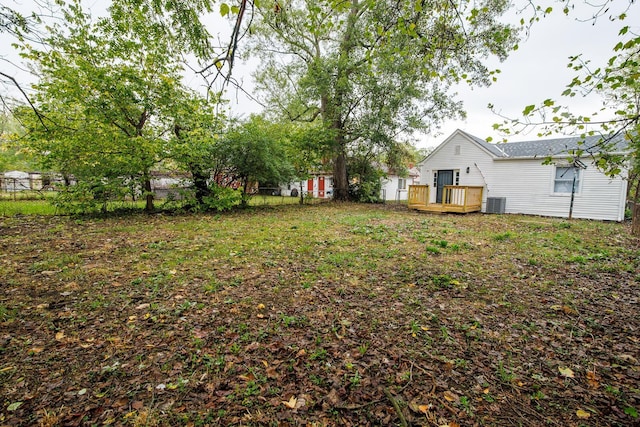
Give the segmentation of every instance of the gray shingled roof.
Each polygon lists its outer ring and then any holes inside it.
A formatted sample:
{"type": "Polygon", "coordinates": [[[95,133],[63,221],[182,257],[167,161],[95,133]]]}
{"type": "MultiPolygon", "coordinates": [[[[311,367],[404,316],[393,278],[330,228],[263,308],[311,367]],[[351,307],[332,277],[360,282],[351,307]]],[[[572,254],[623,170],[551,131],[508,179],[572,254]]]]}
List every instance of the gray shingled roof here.
{"type": "MultiPolygon", "coordinates": [[[[465,132],[465,134],[497,157],[502,158],[513,158],[524,157],[531,158],[552,156],[564,154],[572,150],[581,149],[590,154],[595,154],[602,151],[600,148],[601,136],[588,136],[584,138],[576,137],[567,137],[552,139],[492,144],[465,132]]],[[[623,135],[617,135],[610,143],[614,145],[607,151],[622,152],[627,151],[628,144],[623,135]]]]}

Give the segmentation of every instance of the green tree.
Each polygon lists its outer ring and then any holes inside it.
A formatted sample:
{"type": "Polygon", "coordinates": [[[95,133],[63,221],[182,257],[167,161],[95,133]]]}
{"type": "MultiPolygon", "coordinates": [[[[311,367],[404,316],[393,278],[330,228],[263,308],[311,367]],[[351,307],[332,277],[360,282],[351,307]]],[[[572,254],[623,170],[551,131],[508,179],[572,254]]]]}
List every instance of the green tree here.
{"type": "Polygon", "coordinates": [[[65,27],[53,26],[45,43],[51,48],[41,49],[26,45],[25,56],[36,64],[41,80],[35,87],[37,108],[45,118],[44,124],[31,121],[28,134],[32,151],[39,154],[47,166],[64,174],[74,175],[80,184],[73,191],[85,190],[82,195],[107,195],[129,183],[146,197],[146,210],[154,210],[151,188],[151,169],[167,156],[167,136],[169,123],[165,117],[170,108],[183,92],[180,81],[181,64],[176,60],[179,51],[177,41],[164,32],[160,23],[148,23],[142,10],[131,10],[125,23],[115,14],[92,22],[91,17],[83,11],[78,0],[63,9],[65,27]],[[111,186],[108,192],[104,190],[105,185],[111,186]]]}
{"type": "Polygon", "coordinates": [[[236,125],[226,134],[223,149],[225,162],[227,166],[227,172],[232,178],[241,182],[243,190],[243,204],[246,204],[250,195],[251,186],[257,184],[266,184],[277,185],[290,182],[295,176],[294,167],[288,159],[284,135],[282,126],[269,122],[261,116],[252,115],[246,122],[236,125]]]}
{"type": "Polygon", "coordinates": [[[263,58],[263,66],[257,76],[259,89],[264,93],[268,103],[291,120],[310,121],[320,119],[325,127],[333,133],[331,152],[335,197],[340,200],[348,199],[348,157],[355,152],[368,151],[366,146],[374,146],[381,150],[393,151],[400,136],[415,130],[428,130],[447,118],[463,115],[461,103],[455,101],[450,93],[451,85],[464,81],[474,85],[489,85],[494,74],[481,61],[492,54],[503,60],[516,44],[516,29],[497,20],[508,9],[508,2],[500,0],[477,2],[464,1],[454,4],[446,0],[431,2],[402,0],[393,5],[379,0],[296,0],[288,1],[272,0],[259,3],[257,24],[252,27],[254,49],[263,58]]]}
{"type": "Polygon", "coordinates": [[[0,172],[11,170],[24,170],[29,171],[34,170],[34,166],[26,154],[19,145],[14,144],[16,135],[22,134],[22,130],[18,121],[10,114],[4,113],[0,113],[0,172]]]}
{"type": "MultiPolygon", "coordinates": [[[[286,156],[293,168],[295,177],[294,181],[299,182],[300,188],[304,188],[304,182],[315,172],[326,172],[331,152],[330,148],[331,146],[333,137],[332,132],[325,128],[320,121],[310,122],[294,122],[289,121],[280,123],[284,130],[284,136],[283,141],[286,145],[286,156]]],[[[299,191],[300,204],[304,204],[304,191],[299,191]]]]}
{"type": "Polygon", "coordinates": [[[233,204],[233,198],[231,194],[220,189],[223,183],[221,178],[227,175],[229,167],[226,162],[226,151],[223,147],[226,142],[223,137],[227,121],[226,116],[217,109],[221,105],[216,101],[211,99],[207,100],[195,92],[185,91],[184,95],[173,104],[172,110],[174,140],[170,145],[170,156],[180,169],[187,171],[191,176],[193,184],[195,202],[200,210],[212,207],[221,210],[230,207],[228,200],[233,204]]]}

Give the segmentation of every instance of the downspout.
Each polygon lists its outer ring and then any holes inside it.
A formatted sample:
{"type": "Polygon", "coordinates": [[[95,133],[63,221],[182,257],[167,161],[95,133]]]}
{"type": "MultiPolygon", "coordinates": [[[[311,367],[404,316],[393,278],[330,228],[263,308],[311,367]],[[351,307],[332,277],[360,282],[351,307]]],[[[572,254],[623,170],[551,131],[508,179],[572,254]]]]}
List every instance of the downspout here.
{"type": "Polygon", "coordinates": [[[570,208],[569,211],[568,220],[571,220],[572,218],[574,202],[575,192],[576,178],[577,172],[575,166],[573,169],[572,192],[571,190],[570,208]]]}
{"type": "MultiPolygon", "coordinates": [[[[488,198],[488,193],[490,192],[488,183],[482,171],[478,165],[474,161],[474,166],[476,167],[480,174],[483,179],[487,191],[485,196],[483,196],[483,198],[485,201],[487,196],[488,198]]],[[[482,206],[483,200],[481,200],[481,208],[482,206]]]]}

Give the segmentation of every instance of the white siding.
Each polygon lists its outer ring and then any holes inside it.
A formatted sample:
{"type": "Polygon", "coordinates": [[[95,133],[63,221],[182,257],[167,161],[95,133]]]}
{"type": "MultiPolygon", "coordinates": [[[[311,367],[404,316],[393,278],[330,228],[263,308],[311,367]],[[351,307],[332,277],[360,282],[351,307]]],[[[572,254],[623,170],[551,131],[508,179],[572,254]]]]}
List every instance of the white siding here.
{"type": "Polygon", "coordinates": [[[404,178],[406,181],[406,185],[404,189],[399,189],[399,183],[400,177],[395,175],[391,175],[386,178],[381,179],[381,196],[387,201],[406,201],[408,198],[408,186],[412,184],[412,181],[410,177],[404,178]]]}
{"type": "MultiPolygon", "coordinates": [[[[542,159],[518,160],[495,160],[490,180],[490,197],[506,197],[506,213],[517,213],[561,217],[568,217],[570,206],[571,195],[563,195],[553,194],[553,187],[555,167],[551,165],[542,165],[542,159]]],[[[626,189],[626,181],[621,178],[610,179],[603,174],[591,163],[584,161],[588,168],[582,171],[580,190],[574,197],[573,218],[621,221],[624,219],[624,209],[626,189]]]]}
{"type": "MultiPolygon", "coordinates": [[[[434,204],[436,197],[436,190],[434,186],[434,171],[443,170],[451,170],[459,172],[459,185],[484,186],[482,211],[486,211],[486,197],[506,197],[506,213],[513,213],[561,217],[569,217],[571,194],[553,194],[555,166],[542,164],[543,159],[511,159],[497,158],[480,145],[457,130],[439,146],[419,165],[421,173],[420,184],[429,185],[430,202],[434,204]]],[[[573,218],[620,221],[624,219],[627,181],[620,177],[611,179],[599,171],[589,159],[582,159],[587,166],[582,172],[579,192],[574,197],[573,218]]]]}
{"type": "Polygon", "coordinates": [[[434,170],[452,170],[460,172],[460,178],[459,185],[468,186],[483,186],[483,206],[485,205],[487,193],[492,188],[488,184],[493,164],[492,156],[477,144],[462,134],[456,132],[444,142],[420,164],[420,184],[429,185],[430,189],[429,193],[430,203],[435,203],[436,197],[436,189],[433,185],[434,170]],[[465,172],[469,167],[469,173],[465,172]]]}
{"type": "Polygon", "coordinates": [[[324,179],[324,191],[320,193],[319,176],[315,176],[311,178],[312,182],[313,190],[309,191],[308,180],[293,182],[285,186],[280,187],[282,195],[289,196],[294,188],[298,191],[299,195],[301,190],[303,193],[316,198],[331,198],[333,195],[333,182],[332,175],[321,175],[324,179]]]}

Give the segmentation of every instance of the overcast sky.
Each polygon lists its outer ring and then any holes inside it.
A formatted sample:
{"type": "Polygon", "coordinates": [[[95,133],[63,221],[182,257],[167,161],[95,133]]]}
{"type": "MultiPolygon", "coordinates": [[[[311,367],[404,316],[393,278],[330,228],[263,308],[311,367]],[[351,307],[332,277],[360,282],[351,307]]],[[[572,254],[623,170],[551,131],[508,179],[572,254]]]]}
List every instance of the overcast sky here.
{"type": "MultiPolygon", "coordinates": [[[[489,103],[493,104],[498,112],[509,117],[518,118],[526,105],[537,104],[549,98],[557,100],[561,104],[570,106],[572,111],[590,115],[602,107],[602,98],[598,95],[586,98],[578,97],[570,98],[559,96],[577,73],[567,67],[569,57],[581,54],[585,60],[589,59],[594,66],[603,66],[614,55],[613,48],[619,40],[618,32],[625,25],[629,25],[636,33],[640,31],[640,6],[634,5],[629,11],[629,17],[623,21],[610,21],[607,16],[599,18],[596,23],[576,21],[576,16],[588,18],[593,9],[586,9],[568,18],[560,13],[553,14],[535,25],[529,38],[521,43],[519,49],[511,55],[504,63],[495,65],[502,71],[497,82],[490,87],[472,90],[464,89],[459,91],[460,97],[464,102],[468,115],[466,121],[449,121],[442,130],[445,136],[435,139],[431,136],[426,136],[421,142],[427,146],[436,145],[458,128],[482,138],[492,137],[498,142],[503,136],[493,130],[492,125],[503,120],[486,108],[489,103]]],[[[511,137],[510,141],[527,139],[532,140],[537,138],[535,132],[511,137]]],[[[619,7],[628,4],[624,0],[618,2],[619,7]]]]}
{"type": "MultiPolygon", "coordinates": [[[[437,145],[458,128],[481,138],[491,137],[497,142],[503,137],[492,129],[492,125],[503,120],[487,109],[489,103],[493,104],[496,110],[505,116],[517,118],[527,104],[537,104],[548,98],[556,99],[561,103],[571,106],[572,111],[588,114],[601,108],[602,100],[598,95],[588,99],[559,97],[575,74],[567,68],[570,56],[581,54],[595,65],[604,65],[613,54],[613,48],[619,40],[618,31],[625,25],[629,25],[635,33],[640,32],[640,6],[633,4],[628,12],[628,18],[624,21],[612,21],[607,18],[613,14],[617,14],[629,5],[629,0],[615,0],[615,6],[620,8],[600,17],[596,22],[580,22],[579,19],[586,20],[594,14],[594,8],[579,1],[575,3],[576,9],[569,18],[558,10],[534,25],[528,39],[522,41],[518,50],[512,53],[504,63],[494,62],[489,68],[498,68],[502,71],[497,82],[490,87],[472,89],[462,87],[458,89],[458,98],[463,101],[468,115],[466,121],[449,121],[444,124],[438,135],[417,135],[416,142],[419,147],[432,147],[437,145]]],[[[231,110],[234,115],[244,115],[260,111],[261,107],[239,93],[230,92],[231,110]]],[[[255,65],[249,66],[238,63],[234,71],[235,77],[244,80],[246,89],[250,91],[250,75],[255,65]]],[[[94,0],[86,0],[86,4],[92,7],[93,12],[104,9],[106,3],[94,0]]],[[[9,6],[18,5],[21,10],[30,10],[31,1],[17,2],[11,0],[9,6]]],[[[511,137],[510,141],[537,138],[535,132],[511,137]]],[[[5,44],[0,47],[1,53],[6,53],[9,46],[5,44]]]]}

